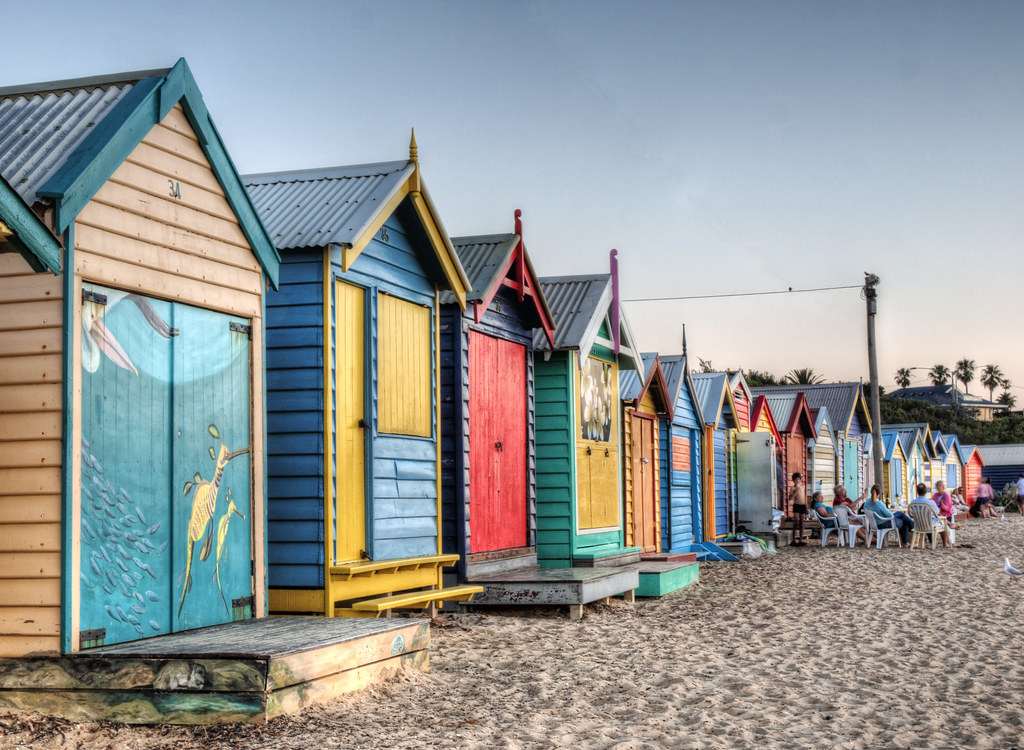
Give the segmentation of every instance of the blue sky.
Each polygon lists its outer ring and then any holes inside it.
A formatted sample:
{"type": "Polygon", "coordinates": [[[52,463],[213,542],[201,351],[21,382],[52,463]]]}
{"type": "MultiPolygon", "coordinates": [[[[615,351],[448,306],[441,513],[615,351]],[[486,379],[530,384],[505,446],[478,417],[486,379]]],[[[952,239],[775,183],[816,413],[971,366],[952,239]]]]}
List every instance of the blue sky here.
{"type": "MultiPolygon", "coordinates": [[[[1021,319],[1016,291],[1024,278],[1024,145],[1019,125],[1024,119],[1024,4],[1011,2],[369,2],[183,2],[49,2],[46,14],[27,2],[5,9],[6,36],[0,86],[166,66],[185,56],[240,172],[256,172],[405,158],[410,127],[415,125],[425,179],[451,235],[511,231],[513,209],[523,209],[527,246],[540,275],[604,272],[609,248],[619,249],[624,298],[691,295],[861,284],[864,270],[879,274],[879,347],[883,386],[899,366],[951,365],[962,356],[997,364],[1024,387],[1024,357],[1016,350],[1021,319]]],[[[624,305],[642,349],[676,353],[684,321],[691,353],[717,365],[783,371],[809,366],[830,379],[866,378],[865,315],[858,289],[823,293],[624,305]]]]}

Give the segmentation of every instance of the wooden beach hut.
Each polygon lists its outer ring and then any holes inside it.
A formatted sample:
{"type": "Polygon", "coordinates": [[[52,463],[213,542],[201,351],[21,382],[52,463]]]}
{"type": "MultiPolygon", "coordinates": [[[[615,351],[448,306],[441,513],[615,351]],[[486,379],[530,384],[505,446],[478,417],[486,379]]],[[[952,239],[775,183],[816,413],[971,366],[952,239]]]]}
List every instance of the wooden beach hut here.
{"type": "Polygon", "coordinates": [[[882,426],[886,429],[893,429],[902,431],[915,430],[919,432],[923,444],[920,477],[917,481],[923,481],[932,491],[935,482],[941,480],[945,481],[945,463],[942,448],[936,441],[936,437],[927,422],[913,423],[890,424],[882,426]]]}
{"type": "Polygon", "coordinates": [[[928,485],[930,495],[931,488],[925,471],[930,471],[930,459],[922,430],[916,427],[903,429],[883,424],[883,431],[892,429],[897,432],[906,461],[907,481],[908,489],[913,490],[919,482],[928,485]]]}
{"type": "MultiPolygon", "coordinates": [[[[255,617],[265,614],[263,420],[263,289],[277,283],[278,257],[244,190],[183,59],[171,69],[0,89],[0,203],[2,250],[0,276],[0,657],[54,656],[255,617]]],[[[23,695],[10,705],[32,703],[23,695]]]]}
{"type": "Polygon", "coordinates": [[[770,390],[777,393],[804,393],[809,409],[827,407],[837,446],[837,476],[846,488],[849,496],[856,497],[866,488],[867,466],[863,436],[871,432],[871,424],[862,383],[857,382],[812,385],[786,386],[775,387],[770,390]]]}
{"type": "Polygon", "coordinates": [[[960,445],[960,456],[963,467],[963,485],[968,503],[972,505],[977,498],[978,488],[982,478],[985,464],[983,459],[975,444],[960,445]]]}
{"type": "Polygon", "coordinates": [[[727,373],[694,373],[692,377],[698,402],[705,423],[702,453],[704,458],[703,473],[703,539],[710,542],[728,535],[735,530],[735,515],[737,507],[737,489],[735,459],[735,439],[740,426],[732,390],[727,373]]]}
{"type": "Polygon", "coordinates": [[[470,284],[422,180],[415,137],[411,140],[408,161],[253,175],[242,179],[281,256],[281,290],[268,296],[268,420],[270,609],[274,612],[371,617],[398,607],[433,607],[443,600],[464,600],[480,589],[470,586],[444,587],[442,571],[459,557],[441,552],[439,321],[441,289],[449,292],[460,309],[465,306],[470,284]]]}
{"type": "Polygon", "coordinates": [[[638,558],[640,549],[625,544],[620,476],[621,445],[619,375],[621,369],[643,370],[626,318],[619,312],[615,274],[541,278],[541,288],[555,316],[555,343],[552,349],[543,333],[534,333],[534,348],[543,354],[535,359],[537,403],[537,548],[540,564],[545,567],[586,566],[638,558]]]}
{"type": "Polygon", "coordinates": [[[753,398],[749,387],[741,371],[729,373],[729,386],[733,396],[732,401],[736,409],[736,419],[739,431],[751,431],[751,414],[753,406],[753,398]]]}
{"type": "Polygon", "coordinates": [[[892,504],[904,504],[912,500],[914,493],[908,494],[906,457],[897,431],[884,430],[882,434],[883,446],[883,492],[892,504]]]}
{"type": "Polygon", "coordinates": [[[800,472],[805,478],[809,476],[808,465],[808,443],[816,438],[813,422],[804,392],[780,392],[775,388],[757,388],[752,390],[755,397],[764,396],[775,420],[781,437],[781,463],[785,469],[781,491],[781,509],[787,516],[791,513],[788,497],[792,482],[792,473],[800,472]]]}
{"type": "Polygon", "coordinates": [[[809,441],[809,448],[811,455],[809,471],[809,477],[807,485],[809,492],[821,491],[826,504],[831,504],[834,494],[834,487],[836,483],[837,448],[827,408],[822,407],[815,409],[811,409],[810,414],[814,422],[815,437],[809,441]]]}
{"type": "Polygon", "coordinates": [[[514,233],[452,238],[453,247],[468,276],[471,289],[464,309],[449,290],[441,294],[442,523],[444,552],[460,555],[459,571],[461,580],[495,570],[536,566],[536,458],[535,433],[533,331],[537,328],[553,344],[554,323],[523,242],[520,212],[516,210],[514,233]]]}
{"type": "Polygon", "coordinates": [[[958,437],[954,434],[945,435],[937,432],[935,434],[937,444],[941,444],[944,463],[943,474],[946,480],[947,488],[955,488],[963,486],[964,476],[964,469],[960,454],[960,445],[958,437]]]}
{"type": "Polygon", "coordinates": [[[661,502],[662,550],[673,553],[702,553],[701,543],[705,541],[703,525],[703,466],[702,447],[705,426],[694,384],[689,371],[685,354],[660,357],[672,408],[670,418],[662,421],[660,427],[660,443],[663,460],[661,464],[661,502]]]}

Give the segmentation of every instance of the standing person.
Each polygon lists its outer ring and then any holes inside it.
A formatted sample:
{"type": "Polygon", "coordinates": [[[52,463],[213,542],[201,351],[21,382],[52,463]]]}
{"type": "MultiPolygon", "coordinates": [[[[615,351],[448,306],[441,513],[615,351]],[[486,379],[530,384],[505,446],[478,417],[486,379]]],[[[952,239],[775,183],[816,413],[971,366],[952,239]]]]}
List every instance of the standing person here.
{"type": "Polygon", "coordinates": [[[971,515],[978,517],[997,517],[993,506],[994,496],[994,491],[991,485],[989,478],[985,477],[980,482],[975,503],[971,510],[971,515]]]}
{"type": "MultiPolygon", "coordinates": [[[[931,533],[935,533],[941,523],[941,517],[938,506],[933,499],[928,496],[928,491],[927,487],[923,482],[916,485],[917,498],[909,505],[924,505],[931,509],[937,517],[933,522],[933,528],[931,533]]],[[[943,542],[943,547],[948,548],[950,546],[949,536],[943,524],[940,531],[940,536],[943,542]]]]}
{"type": "Polygon", "coordinates": [[[806,546],[804,539],[804,521],[807,514],[806,494],[801,473],[796,472],[792,474],[792,487],[789,494],[789,505],[792,513],[795,517],[796,525],[796,536],[793,546],[806,546]]]}
{"type": "Polygon", "coordinates": [[[878,528],[883,529],[895,526],[898,533],[901,547],[906,547],[909,542],[909,534],[913,526],[913,520],[901,511],[892,512],[881,499],[882,491],[880,486],[876,484],[870,488],[870,498],[864,505],[864,509],[869,510],[876,516],[878,528]]]}
{"type": "Polygon", "coordinates": [[[1017,506],[1020,513],[1024,514],[1024,473],[1021,473],[1015,483],[1017,488],[1016,493],[1017,506]]]}

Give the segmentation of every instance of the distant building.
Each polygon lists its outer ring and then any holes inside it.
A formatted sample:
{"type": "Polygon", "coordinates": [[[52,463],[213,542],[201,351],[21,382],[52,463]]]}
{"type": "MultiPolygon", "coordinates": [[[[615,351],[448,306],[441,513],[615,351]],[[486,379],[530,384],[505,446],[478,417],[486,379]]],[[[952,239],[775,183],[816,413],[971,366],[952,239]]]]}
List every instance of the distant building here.
{"type": "Polygon", "coordinates": [[[990,401],[963,391],[950,385],[926,386],[896,389],[886,395],[891,397],[921,401],[940,408],[951,408],[954,403],[954,396],[956,405],[975,412],[976,418],[981,421],[991,421],[996,412],[1007,411],[1008,407],[1004,404],[990,401]]]}

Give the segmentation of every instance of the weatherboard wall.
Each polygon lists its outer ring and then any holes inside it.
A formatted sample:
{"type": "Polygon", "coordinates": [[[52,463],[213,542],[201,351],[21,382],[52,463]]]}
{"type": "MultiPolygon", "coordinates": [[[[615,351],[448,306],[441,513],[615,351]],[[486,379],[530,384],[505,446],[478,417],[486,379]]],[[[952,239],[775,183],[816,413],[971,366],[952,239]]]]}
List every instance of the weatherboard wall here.
{"type": "Polygon", "coordinates": [[[60,277],[33,271],[19,253],[0,254],[0,657],[20,656],[32,653],[55,653],[60,651],[61,585],[62,290],[60,277]]]}
{"type": "Polygon", "coordinates": [[[662,459],[661,464],[662,479],[661,484],[662,543],[665,551],[689,551],[690,545],[702,541],[702,463],[701,448],[702,432],[696,416],[692,395],[685,382],[680,386],[672,418],[661,420],[659,433],[662,459]]]}
{"type": "Polygon", "coordinates": [[[519,301],[514,291],[504,287],[497,292],[479,323],[475,323],[472,308],[464,312],[452,304],[443,306],[441,316],[441,469],[443,550],[463,556],[479,551],[473,545],[471,529],[471,501],[475,508],[486,504],[488,499],[474,495],[470,475],[473,458],[470,449],[471,424],[469,349],[471,331],[523,346],[525,351],[527,473],[524,478],[526,489],[526,546],[535,547],[537,536],[536,414],[532,333],[524,303],[519,301]]]}
{"type": "Polygon", "coordinates": [[[536,358],[535,365],[536,440],[536,504],[537,526],[536,541],[539,564],[543,567],[571,567],[574,549],[576,472],[575,459],[575,410],[572,401],[575,351],[560,351],[536,358]]]}

